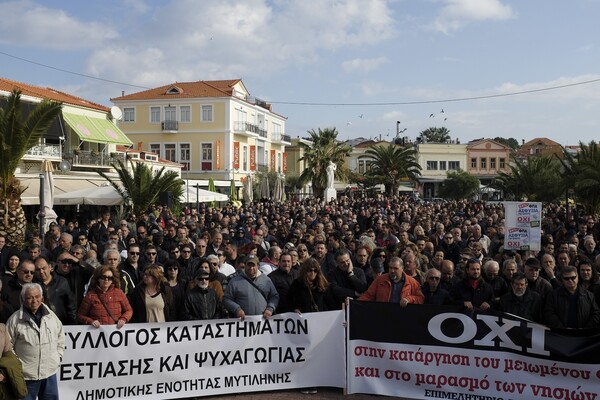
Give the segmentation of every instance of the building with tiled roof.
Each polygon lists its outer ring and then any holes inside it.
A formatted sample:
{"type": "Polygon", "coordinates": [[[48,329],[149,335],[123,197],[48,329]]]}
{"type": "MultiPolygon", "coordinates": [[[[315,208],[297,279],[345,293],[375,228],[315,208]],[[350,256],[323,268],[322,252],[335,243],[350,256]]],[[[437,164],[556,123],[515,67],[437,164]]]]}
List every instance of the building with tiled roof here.
{"type": "Polygon", "coordinates": [[[123,117],[118,125],[136,145],[137,150],[149,151],[165,159],[182,164],[184,169],[182,177],[192,183],[210,178],[217,180],[233,180],[241,187],[241,178],[259,171],[287,172],[287,160],[286,145],[290,145],[290,137],[285,134],[286,118],[273,112],[271,105],[259,99],[252,97],[241,79],[230,80],[177,82],[150,89],[110,99],[121,111],[123,117]]]}
{"type": "Polygon", "coordinates": [[[558,143],[550,139],[541,137],[543,138],[536,138],[522,144],[520,148],[517,151],[517,157],[522,158],[526,158],[532,156],[539,156],[555,154],[562,154],[562,146],[558,143]]]}
{"type": "Polygon", "coordinates": [[[468,142],[467,149],[467,160],[466,171],[479,179],[482,185],[488,185],[502,172],[507,173],[509,170],[511,151],[510,147],[490,139],[479,139],[468,142]]]}
{"type": "MultiPolygon", "coordinates": [[[[101,170],[116,178],[112,164],[117,158],[124,159],[127,151],[134,145],[114,123],[114,118],[110,108],[52,88],[37,86],[0,77],[0,107],[5,104],[5,99],[14,89],[21,92],[22,115],[27,116],[39,102],[45,99],[62,102],[62,111],[37,145],[28,150],[15,173],[26,190],[22,195],[22,205],[39,205],[39,175],[42,169],[42,163],[46,160],[51,162],[55,170],[54,179],[55,194],[61,194],[75,191],[80,189],[93,188],[107,183],[105,179],[99,176],[96,171],[101,170]]],[[[178,164],[162,162],[157,158],[147,161],[174,171],[179,172],[182,167],[178,164]]]]}

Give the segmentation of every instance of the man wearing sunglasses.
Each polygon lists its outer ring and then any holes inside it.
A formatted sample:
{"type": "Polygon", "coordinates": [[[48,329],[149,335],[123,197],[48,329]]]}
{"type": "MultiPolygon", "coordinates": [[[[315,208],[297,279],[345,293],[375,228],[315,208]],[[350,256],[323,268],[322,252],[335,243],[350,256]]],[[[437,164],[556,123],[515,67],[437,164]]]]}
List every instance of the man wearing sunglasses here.
{"type": "Polygon", "coordinates": [[[21,301],[20,296],[22,288],[24,284],[33,282],[36,267],[32,260],[23,260],[16,269],[16,274],[12,279],[8,280],[6,284],[2,289],[2,293],[6,298],[6,302],[10,305],[13,310],[18,310],[21,305],[21,301]]]}
{"type": "Polygon", "coordinates": [[[78,258],[66,252],[63,252],[58,256],[56,264],[56,274],[66,279],[77,303],[78,308],[85,294],[85,285],[87,284],[93,273],[93,268],[84,268],[80,263],[78,258]]]}
{"type": "Polygon", "coordinates": [[[591,328],[600,326],[600,310],[592,293],[578,286],[578,273],[576,267],[572,266],[566,266],[562,272],[562,286],[552,291],[546,301],[544,309],[544,319],[547,325],[551,328],[571,329],[586,328],[591,328]]]}

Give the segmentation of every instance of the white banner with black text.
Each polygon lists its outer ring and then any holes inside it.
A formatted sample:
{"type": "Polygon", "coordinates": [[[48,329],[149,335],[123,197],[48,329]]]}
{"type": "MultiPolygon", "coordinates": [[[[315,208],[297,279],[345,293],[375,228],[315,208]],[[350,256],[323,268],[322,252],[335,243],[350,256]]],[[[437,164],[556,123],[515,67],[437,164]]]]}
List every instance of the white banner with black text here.
{"type": "Polygon", "coordinates": [[[89,326],[66,326],[66,353],[59,372],[59,389],[61,398],[77,400],[130,399],[167,399],[244,392],[290,389],[316,386],[345,387],[344,353],[345,333],[343,325],[344,315],[342,310],[299,315],[292,313],[277,315],[266,320],[258,316],[249,316],[243,322],[237,319],[179,322],[156,324],[128,324],[118,331],[113,325],[96,329],[89,326]]]}

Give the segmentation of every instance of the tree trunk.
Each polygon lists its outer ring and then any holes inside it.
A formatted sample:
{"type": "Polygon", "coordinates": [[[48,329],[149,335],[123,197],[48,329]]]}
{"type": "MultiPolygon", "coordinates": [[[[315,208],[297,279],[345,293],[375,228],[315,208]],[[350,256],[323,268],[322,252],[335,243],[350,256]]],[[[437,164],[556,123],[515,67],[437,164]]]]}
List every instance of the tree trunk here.
{"type": "Polygon", "coordinates": [[[0,203],[6,205],[0,211],[0,233],[6,237],[6,246],[13,247],[17,249],[23,249],[25,244],[26,218],[25,213],[22,207],[20,197],[16,198],[0,199],[0,203]]]}

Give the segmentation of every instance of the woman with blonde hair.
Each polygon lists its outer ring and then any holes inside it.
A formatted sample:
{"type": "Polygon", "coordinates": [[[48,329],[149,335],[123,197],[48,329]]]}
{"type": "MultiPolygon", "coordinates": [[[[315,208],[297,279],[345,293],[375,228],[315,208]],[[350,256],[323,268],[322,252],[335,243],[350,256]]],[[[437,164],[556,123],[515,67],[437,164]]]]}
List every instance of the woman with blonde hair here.
{"type": "Polygon", "coordinates": [[[133,310],[133,317],[131,322],[166,322],[176,320],[175,306],[171,289],[164,275],[162,267],[152,264],[145,268],[142,283],[137,286],[131,296],[130,300],[133,310]]]}
{"type": "Polygon", "coordinates": [[[132,318],[133,310],[125,294],[120,288],[120,276],[116,267],[108,265],[102,265],[95,269],[91,280],[89,289],[78,310],[77,319],[80,323],[91,325],[97,328],[103,325],[109,325],[116,324],[119,329],[132,318]]]}

